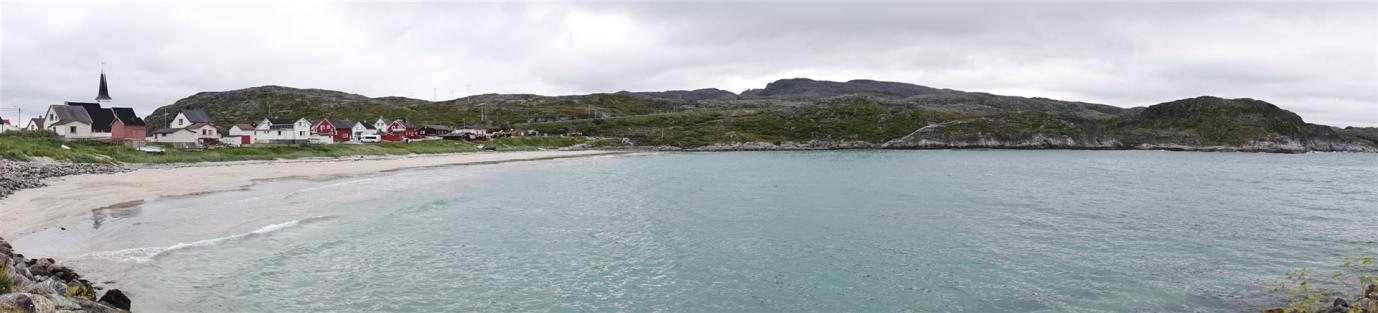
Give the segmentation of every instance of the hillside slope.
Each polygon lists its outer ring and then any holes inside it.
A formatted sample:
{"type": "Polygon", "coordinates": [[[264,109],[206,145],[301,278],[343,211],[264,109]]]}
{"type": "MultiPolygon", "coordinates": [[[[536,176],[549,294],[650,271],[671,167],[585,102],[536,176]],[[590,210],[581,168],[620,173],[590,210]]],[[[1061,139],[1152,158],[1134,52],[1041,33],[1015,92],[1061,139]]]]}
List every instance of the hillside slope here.
{"type": "Polygon", "coordinates": [[[555,96],[486,94],[438,102],[396,97],[373,98],[336,91],[268,86],[221,92],[203,92],[158,109],[147,119],[154,125],[164,124],[182,107],[202,108],[224,125],[257,121],[265,117],[340,118],[371,121],[377,118],[407,118],[420,124],[475,125],[494,128],[521,127],[552,133],[574,132],[628,138],[638,145],[704,149],[857,148],[1025,148],[1148,149],[1291,152],[1320,151],[1378,151],[1378,137],[1362,129],[1341,129],[1305,123],[1298,115],[1261,100],[1200,97],[1129,109],[1101,104],[1008,96],[943,89],[902,83],[865,80],[835,82],[786,78],[738,95],[718,89],[555,96]]]}

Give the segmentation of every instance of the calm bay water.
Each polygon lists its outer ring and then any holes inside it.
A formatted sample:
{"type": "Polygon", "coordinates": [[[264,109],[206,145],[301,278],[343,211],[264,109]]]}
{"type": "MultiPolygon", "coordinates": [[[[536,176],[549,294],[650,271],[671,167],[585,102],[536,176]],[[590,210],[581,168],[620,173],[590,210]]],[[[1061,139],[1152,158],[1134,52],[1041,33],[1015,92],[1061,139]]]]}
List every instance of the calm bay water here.
{"type": "Polygon", "coordinates": [[[138,312],[226,312],[679,311],[683,312],[910,311],[1023,312],[1254,311],[1277,300],[1265,290],[1291,268],[1333,269],[1346,257],[1378,252],[1378,154],[1271,154],[1129,151],[936,151],[874,151],[679,153],[424,169],[318,181],[269,181],[246,190],[153,201],[136,206],[97,211],[89,222],[25,237],[15,243],[25,254],[60,257],[130,293],[138,312]]]}

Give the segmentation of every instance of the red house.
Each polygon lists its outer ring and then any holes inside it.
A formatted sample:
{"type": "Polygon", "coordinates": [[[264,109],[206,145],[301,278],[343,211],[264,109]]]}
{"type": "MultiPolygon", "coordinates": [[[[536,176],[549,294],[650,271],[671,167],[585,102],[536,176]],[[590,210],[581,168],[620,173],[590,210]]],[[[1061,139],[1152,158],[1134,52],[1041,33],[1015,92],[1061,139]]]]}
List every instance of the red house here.
{"type": "Polygon", "coordinates": [[[317,123],[313,131],[318,135],[325,136],[331,136],[334,142],[346,142],[351,140],[353,123],[345,120],[330,118],[326,118],[317,123]]]}
{"type": "Polygon", "coordinates": [[[114,118],[110,125],[111,133],[111,141],[118,142],[123,142],[125,141],[134,142],[146,141],[146,125],[144,121],[136,115],[132,108],[121,108],[117,107],[110,109],[114,118]]]}
{"type": "Polygon", "coordinates": [[[422,138],[418,133],[415,127],[410,124],[404,119],[398,119],[391,123],[383,132],[383,140],[388,141],[407,141],[413,139],[418,139],[422,138]]]}

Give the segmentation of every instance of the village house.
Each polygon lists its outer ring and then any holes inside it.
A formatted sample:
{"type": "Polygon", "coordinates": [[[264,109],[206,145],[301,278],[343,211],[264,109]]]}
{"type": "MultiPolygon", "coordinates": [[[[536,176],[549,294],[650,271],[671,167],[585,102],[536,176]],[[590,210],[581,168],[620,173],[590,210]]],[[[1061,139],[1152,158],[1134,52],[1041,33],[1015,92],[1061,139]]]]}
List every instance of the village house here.
{"type": "Polygon", "coordinates": [[[220,134],[213,121],[203,110],[186,107],[181,110],[169,123],[168,127],[154,132],[150,141],[188,146],[196,146],[220,142],[220,134]]]}
{"type": "Polygon", "coordinates": [[[223,140],[222,138],[222,143],[233,146],[246,146],[256,144],[255,131],[255,127],[250,124],[245,124],[241,123],[230,126],[226,132],[227,134],[223,140]]]}
{"type": "Polygon", "coordinates": [[[48,109],[43,124],[45,128],[53,131],[62,138],[71,139],[80,139],[91,138],[92,126],[92,120],[87,111],[81,107],[64,105],[51,105],[48,109]]]}
{"type": "Polygon", "coordinates": [[[351,140],[353,132],[353,125],[355,124],[345,120],[333,118],[326,118],[316,123],[315,130],[316,135],[321,136],[328,136],[331,142],[346,142],[351,140]]]}
{"type": "Polygon", "coordinates": [[[6,119],[0,118],[0,133],[18,130],[18,128],[11,124],[10,120],[6,119]]]}
{"type": "Polygon", "coordinates": [[[296,120],[286,119],[279,119],[265,118],[256,126],[254,137],[257,144],[292,145],[300,145],[309,143],[312,137],[311,130],[312,123],[309,120],[302,118],[296,120]]]}
{"type": "Polygon", "coordinates": [[[408,141],[423,138],[418,136],[416,128],[409,123],[406,119],[397,119],[388,125],[383,132],[383,140],[388,141],[408,141]]]}
{"type": "Polygon", "coordinates": [[[111,124],[111,140],[118,142],[141,142],[146,140],[147,128],[145,121],[139,117],[131,108],[111,108],[114,119],[111,124]]]}
{"type": "Polygon", "coordinates": [[[45,119],[41,118],[31,118],[28,123],[24,128],[25,130],[32,131],[44,129],[43,124],[45,119]]]}
{"type": "Polygon", "coordinates": [[[382,132],[386,130],[391,123],[380,116],[374,123],[373,125],[375,130],[382,132]]]}
{"type": "Polygon", "coordinates": [[[452,127],[441,125],[427,124],[417,129],[418,136],[427,137],[435,137],[447,135],[453,131],[452,127]]]}
{"type": "Polygon", "coordinates": [[[378,135],[378,128],[373,125],[375,124],[370,124],[362,122],[357,122],[352,126],[353,140],[358,141],[362,136],[369,135],[378,135]]]}

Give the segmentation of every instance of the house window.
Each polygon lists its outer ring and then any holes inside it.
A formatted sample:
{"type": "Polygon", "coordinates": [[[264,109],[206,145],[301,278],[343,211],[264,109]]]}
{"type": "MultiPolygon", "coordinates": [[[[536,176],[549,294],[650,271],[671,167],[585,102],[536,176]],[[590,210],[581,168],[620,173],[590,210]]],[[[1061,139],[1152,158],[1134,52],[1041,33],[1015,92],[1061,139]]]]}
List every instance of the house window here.
{"type": "Polygon", "coordinates": [[[305,131],[299,131],[299,136],[305,136],[305,131]]]}
{"type": "Polygon", "coordinates": [[[179,119],[177,120],[178,126],[182,126],[184,121],[181,119],[179,119]]]}
{"type": "Polygon", "coordinates": [[[50,120],[54,119],[54,115],[53,114],[49,114],[48,117],[49,121],[50,120]]]}
{"type": "Polygon", "coordinates": [[[281,132],[280,130],[275,133],[279,136],[283,135],[282,134],[282,130],[281,132]]]}
{"type": "Polygon", "coordinates": [[[69,129],[69,133],[76,133],[77,131],[77,127],[75,126],[70,126],[69,129]]]}

